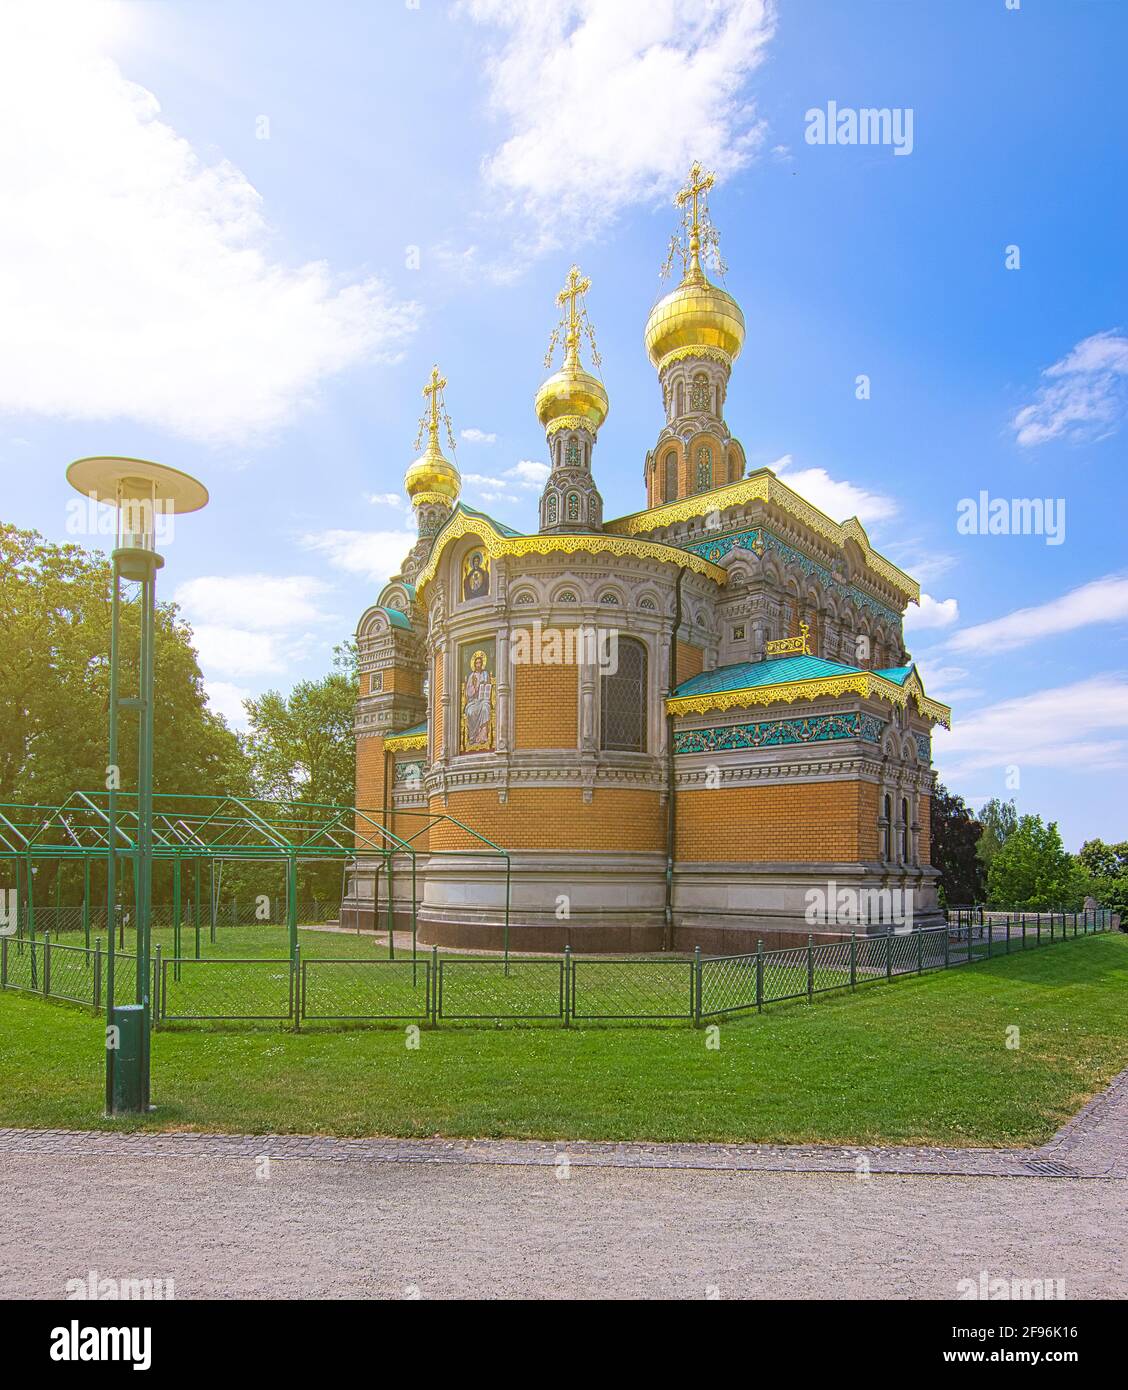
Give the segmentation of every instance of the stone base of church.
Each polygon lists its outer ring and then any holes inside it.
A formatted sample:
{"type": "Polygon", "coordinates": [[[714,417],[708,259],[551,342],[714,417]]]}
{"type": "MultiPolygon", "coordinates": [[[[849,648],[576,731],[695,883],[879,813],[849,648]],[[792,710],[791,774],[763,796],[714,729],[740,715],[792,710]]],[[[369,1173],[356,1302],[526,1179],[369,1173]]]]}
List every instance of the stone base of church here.
{"type": "MultiPolygon", "coordinates": [[[[937,871],[927,866],[915,868],[879,864],[803,864],[685,863],[674,866],[672,944],[674,951],[729,954],[801,944],[812,934],[816,942],[943,923],[936,896],[937,871]]],[[[663,950],[666,937],[664,855],[525,851],[510,855],[508,944],[511,951],[557,953],[566,946],[583,953],[643,953],[663,950]]],[[[506,861],[494,856],[454,853],[419,858],[416,867],[418,940],[425,946],[497,952],[505,946],[506,861]]],[[[363,861],[352,874],[340,919],[343,927],[384,932],[387,926],[387,873],[363,861]]],[[[412,923],[410,862],[394,863],[391,875],[395,930],[409,931],[412,923]]]]}

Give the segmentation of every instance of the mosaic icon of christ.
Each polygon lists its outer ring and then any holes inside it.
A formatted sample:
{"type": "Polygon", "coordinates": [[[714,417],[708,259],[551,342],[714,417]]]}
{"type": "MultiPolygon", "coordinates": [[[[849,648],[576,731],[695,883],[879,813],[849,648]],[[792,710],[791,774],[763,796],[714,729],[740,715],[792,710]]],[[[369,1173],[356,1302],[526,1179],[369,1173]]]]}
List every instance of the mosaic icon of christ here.
{"type": "Polygon", "coordinates": [[[470,658],[470,669],[463,686],[463,707],[462,712],[463,752],[490,750],[493,746],[493,679],[488,667],[486,652],[477,649],[470,658]]]}

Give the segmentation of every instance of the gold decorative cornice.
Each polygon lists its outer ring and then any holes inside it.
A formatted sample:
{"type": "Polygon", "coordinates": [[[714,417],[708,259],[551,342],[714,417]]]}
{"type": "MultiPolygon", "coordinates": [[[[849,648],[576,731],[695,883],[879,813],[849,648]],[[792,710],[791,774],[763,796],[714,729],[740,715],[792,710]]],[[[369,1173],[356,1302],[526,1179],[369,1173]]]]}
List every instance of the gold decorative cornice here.
{"type": "Polygon", "coordinates": [[[416,734],[390,735],[385,737],[384,744],[385,749],[391,751],[425,750],[427,746],[427,733],[416,734]]]}
{"type": "Polygon", "coordinates": [[[546,435],[550,437],[556,432],[563,429],[583,430],[594,438],[596,437],[596,429],[592,421],[582,415],[564,415],[557,417],[549,422],[546,428],[546,435]]]}
{"type": "Polygon", "coordinates": [[[950,729],[951,709],[940,702],[928,699],[915,672],[901,686],[872,672],[859,672],[841,676],[832,676],[669,698],[665,701],[667,710],[674,715],[699,714],[753,706],[856,694],[864,698],[876,698],[902,708],[906,707],[911,696],[922,718],[950,729]]]}
{"type": "Polygon", "coordinates": [[[435,576],[441,556],[448,544],[468,534],[479,536],[491,558],[515,556],[558,554],[607,554],[652,559],[687,569],[711,579],[719,585],[727,583],[727,573],[723,568],[682,549],[664,544],[602,534],[503,536],[484,518],[458,510],[437,536],[427,562],[414,579],[418,595],[435,576]]]}
{"type": "Polygon", "coordinates": [[[920,603],[920,585],[873,549],[860,522],[855,518],[837,524],[777,478],[770,469],[761,469],[740,482],[605,522],[605,530],[614,534],[636,535],[703,516],[709,513],[759,500],[776,506],[817,534],[840,547],[849,539],[858,544],[868,568],[911,601],[920,603]]]}
{"type": "Polygon", "coordinates": [[[452,506],[452,499],[448,494],[436,492],[416,492],[412,497],[413,504],[417,506],[432,504],[442,504],[448,507],[452,506]]]}
{"type": "Polygon", "coordinates": [[[659,376],[669,366],[679,361],[689,359],[714,361],[731,370],[733,357],[722,349],[710,346],[703,345],[677,348],[665,354],[658,362],[657,369],[659,376]]]}

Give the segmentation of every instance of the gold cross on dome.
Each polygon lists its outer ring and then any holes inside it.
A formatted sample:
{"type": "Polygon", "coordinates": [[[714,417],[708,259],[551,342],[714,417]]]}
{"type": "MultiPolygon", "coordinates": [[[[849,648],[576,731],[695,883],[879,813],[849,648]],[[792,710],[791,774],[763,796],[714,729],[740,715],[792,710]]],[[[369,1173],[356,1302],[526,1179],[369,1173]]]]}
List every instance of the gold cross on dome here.
{"type": "Polygon", "coordinates": [[[700,162],[695,160],[692,164],[687,185],[676,193],[675,202],[678,207],[682,207],[692,199],[692,205],[689,230],[692,238],[699,235],[701,220],[699,200],[714,185],[714,173],[704,173],[700,162]]]}
{"type": "Polygon", "coordinates": [[[440,394],[448,383],[445,378],[441,377],[438,367],[434,364],[429,383],[422,389],[422,394],[429,399],[429,409],[430,417],[429,428],[437,435],[439,419],[440,401],[440,394]]]}
{"type": "Polygon", "coordinates": [[[545,360],[545,367],[550,366],[556,346],[563,340],[565,364],[574,368],[579,366],[578,348],[581,332],[587,334],[593,362],[598,368],[601,360],[596,346],[593,328],[581,299],[591,287],[591,280],[581,272],[578,266],[573,265],[569,271],[566,283],[556,296],[556,302],[564,311],[559,322],[553,330],[545,360]]]}
{"type": "Polygon", "coordinates": [[[577,266],[573,265],[570,270],[566,284],[557,296],[557,303],[562,307],[566,306],[567,324],[567,332],[570,338],[575,339],[578,333],[579,323],[578,298],[592,287],[590,278],[583,276],[577,266]]]}

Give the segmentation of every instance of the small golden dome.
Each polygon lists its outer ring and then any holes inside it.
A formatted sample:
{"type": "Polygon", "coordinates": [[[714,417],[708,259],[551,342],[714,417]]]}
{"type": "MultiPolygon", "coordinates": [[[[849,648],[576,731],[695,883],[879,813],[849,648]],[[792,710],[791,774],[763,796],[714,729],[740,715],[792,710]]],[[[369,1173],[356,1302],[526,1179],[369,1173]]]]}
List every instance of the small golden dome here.
{"type": "Polygon", "coordinates": [[[405,489],[413,501],[417,495],[426,493],[442,495],[455,502],[459,496],[461,480],[457,468],[443,456],[436,439],[432,437],[424,454],[412,463],[405,474],[405,489]]]}
{"type": "Polygon", "coordinates": [[[645,330],[645,346],[652,363],[656,368],[667,354],[680,348],[710,348],[722,350],[732,360],[740,353],[745,335],[745,321],[739,305],[726,291],[710,283],[703,273],[688,274],[678,287],[659,301],[649,315],[645,330]]]}
{"type": "Polygon", "coordinates": [[[569,353],[562,368],[547,379],[538,390],[535,400],[535,409],[541,424],[547,428],[554,420],[567,416],[578,417],[588,422],[597,432],[608,414],[609,402],[605,388],[598,379],[583,369],[574,353],[569,353]]]}

